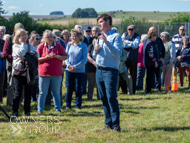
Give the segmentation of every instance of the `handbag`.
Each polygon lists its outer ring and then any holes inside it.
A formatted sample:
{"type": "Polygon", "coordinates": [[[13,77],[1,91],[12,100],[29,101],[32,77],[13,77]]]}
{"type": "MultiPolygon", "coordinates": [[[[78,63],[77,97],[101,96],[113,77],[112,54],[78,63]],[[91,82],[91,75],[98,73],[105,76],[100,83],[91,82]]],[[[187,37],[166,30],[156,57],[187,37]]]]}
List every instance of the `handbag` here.
{"type": "MultiPolygon", "coordinates": [[[[20,76],[27,71],[27,61],[25,60],[23,60],[18,63],[20,64],[15,65],[13,68],[17,74],[18,75],[20,76]]],[[[28,43],[28,53],[30,51],[30,47],[28,43]]]]}
{"type": "Polygon", "coordinates": [[[27,64],[25,60],[21,60],[23,61],[20,61],[20,63],[14,66],[14,69],[18,76],[19,74],[19,76],[26,72],[26,68],[27,70],[26,65],[27,64]]]}

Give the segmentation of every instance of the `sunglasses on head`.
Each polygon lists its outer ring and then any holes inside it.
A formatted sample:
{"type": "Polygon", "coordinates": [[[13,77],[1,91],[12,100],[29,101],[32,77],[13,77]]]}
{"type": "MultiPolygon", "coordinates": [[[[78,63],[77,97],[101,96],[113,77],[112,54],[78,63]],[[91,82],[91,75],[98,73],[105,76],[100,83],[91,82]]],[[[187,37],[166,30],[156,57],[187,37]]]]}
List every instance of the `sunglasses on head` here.
{"type": "Polygon", "coordinates": [[[133,29],[128,29],[129,31],[133,31],[133,29]]]}

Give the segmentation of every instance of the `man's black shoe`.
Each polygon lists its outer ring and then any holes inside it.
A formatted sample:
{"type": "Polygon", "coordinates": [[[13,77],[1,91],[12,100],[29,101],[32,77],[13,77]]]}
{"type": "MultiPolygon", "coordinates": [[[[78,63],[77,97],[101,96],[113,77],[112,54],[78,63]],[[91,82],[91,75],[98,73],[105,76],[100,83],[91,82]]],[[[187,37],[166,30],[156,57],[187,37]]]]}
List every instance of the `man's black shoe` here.
{"type": "Polygon", "coordinates": [[[18,117],[18,112],[14,112],[12,116],[18,117]]]}
{"type": "Polygon", "coordinates": [[[121,132],[121,130],[120,126],[116,126],[118,127],[115,127],[112,129],[116,132],[121,132]]]}

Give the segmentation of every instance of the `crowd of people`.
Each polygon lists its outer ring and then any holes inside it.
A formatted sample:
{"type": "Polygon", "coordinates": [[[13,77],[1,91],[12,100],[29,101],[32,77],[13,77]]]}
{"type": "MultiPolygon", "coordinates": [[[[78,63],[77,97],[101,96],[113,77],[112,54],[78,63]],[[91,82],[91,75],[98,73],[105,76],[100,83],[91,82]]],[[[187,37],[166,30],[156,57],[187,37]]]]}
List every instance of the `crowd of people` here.
{"type": "Polygon", "coordinates": [[[185,26],[180,26],[178,34],[174,35],[170,42],[170,34],[166,31],[161,32],[159,36],[155,27],[150,27],[148,32],[139,36],[136,32],[137,27],[134,25],[129,25],[126,31],[120,37],[116,27],[112,27],[112,17],[106,14],[98,15],[97,22],[99,27],[95,27],[85,26],[84,28],[80,25],[76,25],[70,32],[65,28],[61,33],[59,29],[49,30],[45,30],[41,38],[38,32],[33,31],[29,34],[24,28],[23,23],[16,23],[14,27],[14,33],[10,36],[5,36],[6,30],[5,26],[0,26],[0,103],[3,103],[3,96],[6,95],[7,99],[7,106],[12,107],[14,117],[18,115],[19,106],[24,99],[24,107],[25,115],[30,116],[30,107],[31,101],[38,102],[38,114],[41,115],[46,105],[51,104],[52,97],[55,109],[59,114],[61,111],[61,107],[63,103],[62,98],[62,89],[64,83],[66,87],[66,111],[72,108],[71,104],[73,92],[76,92],[75,108],[82,109],[82,95],[87,94],[87,101],[93,100],[94,88],[97,87],[97,99],[102,101],[105,117],[105,126],[104,130],[112,129],[120,133],[120,116],[119,107],[117,99],[117,92],[121,86],[122,93],[130,95],[135,94],[137,90],[141,90],[145,89],[145,93],[151,94],[151,88],[155,88],[157,92],[161,92],[162,85],[165,90],[171,90],[171,81],[172,73],[176,78],[179,69],[180,83],[182,87],[185,72],[189,80],[188,86],[190,86],[190,49],[189,38],[185,33],[185,26]],[[26,65],[25,70],[21,73],[21,66],[26,65]],[[37,69],[38,73],[35,73],[35,64],[37,64],[37,69]],[[143,81],[146,72],[145,88],[143,81]],[[63,81],[65,71],[65,83],[63,81]],[[35,74],[37,74],[37,79],[35,80],[35,74]],[[35,82],[30,82],[33,78],[35,82]],[[29,67],[28,63],[32,63],[29,67]]]}

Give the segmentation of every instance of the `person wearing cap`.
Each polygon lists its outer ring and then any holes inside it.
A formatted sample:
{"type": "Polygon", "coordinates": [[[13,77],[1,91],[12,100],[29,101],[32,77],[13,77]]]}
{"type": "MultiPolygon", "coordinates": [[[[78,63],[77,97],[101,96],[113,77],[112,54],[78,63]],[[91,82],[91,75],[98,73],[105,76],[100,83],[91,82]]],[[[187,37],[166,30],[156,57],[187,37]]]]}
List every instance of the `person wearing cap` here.
{"type": "Polygon", "coordinates": [[[190,47],[189,38],[188,36],[184,36],[181,38],[183,45],[181,48],[182,49],[178,49],[177,54],[177,58],[179,62],[179,66],[178,67],[179,69],[180,83],[182,87],[184,83],[183,84],[184,76],[184,71],[185,71],[188,78],[188,87],[190,87],[190,47]]]}
{"type": "Polygon", "coordinates": [[[176,55],[175,52],[175,44],[173,42],[169,41],[170,34],[167,32],[161,32],[160,34],[160,38],[162,39],[165,49],[165,57],[163,62],[162,71],[163,72],[162,77],[162,85],[165,85],[165,90],[170,90],[171,88],[171,82],[172,68],[174,64],[176,55]]]}
{"type": "Polygon", "coordinates": [[[14,27],[14,33],[9,37],[5,40],[5,43],[3,49],[2,56],[5,60],[6,58],[6,63],[7,79],[7,106],[11,106],[12,108],[13,96],[13,86],[12,81],[13,83],[12,78],[12,59],[13,61],[12,52],[12,47],[13,43],[12,42],[15,34],[17,30],[21,28],[22,29],[24,29],[24,27],[22,23],[16,23],[14,27]]]}
{"type": "MultiPolygon", "coordinates": [[[[83,41],[87,46],[87,47],[92,44],[93,38],[91,36],[91,27],[89,26],[85,26],[83,31],[84,35],[84,40],[83,41]]],[[[86,93],[87,79],[87,72],[90,72],[91,71],[91,67],[89,66],[89,62],[87,62],[85,66],[85,73],[83,77],[82,90],[82,94],[86,94],[87,92],[86,93]]]]}
{"type": "MultiPolygon", "coordinates": [[[[162,40],[158,35],[155,42],[154,40],[153,42],[156,47],[158,51],[158,59],[159,57],[158,63],[158,67],[154,69],[155,73],[154,76],[155,82],[153,86],[154,86],[157,92],[161,92],[161,70],[165,56],[165,48],[162,40]]],[[[149,28],[149,31],[154,30],[155,30],[157,29],[153,26],[149,28]]]]}
{"type": "MultiPolygon", "coordinates": [[[[123,44],[123,48],[124,48],[127,55],[127,61],[125,62],[127,67],[130,71],[131,77],[132,75],[133,85],[133,94],[135,94],[136,88],[137,69],[138,50],[138,49],[140,42],[140,36],[136,33],[136,29],[135,25],[129,25],[127,28],[127,32],[123,33],[122,38],[123,44]]],[[[122,88],[124,93],[127,93],[126,84],[127,83],[123,82],[122,78],[120,78],[121,80],[120,85],[124,86],[122,88]]]]}
{"type": "Polygon", "coordinates": [[[112,129],[116,132],[120,132],[121,131],[120,124],[120,114],[118,102],[117,97],[117,85],[119,73],[120,56],[121,56],[122,41],[121,36],[113,30],[111,30],[112,22],[112,18],[110,15],[106,14],[102,14],[98,16],[97,21],[98,24],[100,29],[103,33],[99,36],[99,40],[94,47],[94,51],[93,56],[96,56],[96,66],[97,64],[96,73],[96,80],[100,98],[102,100],[105,117],[105,126],[103,130],[107,131],[108,130],[112,129]]]}
{"type": "Polygon", "coordinates": [[[56,38],[55,41],[60,43],[63,47],[65,50],[66,48],[64,41],[60,39],[60,37],[64,36],[60,34],[60,30],[56,29],[53,29],[52,33],[55,34],[56,37],[54,38],[56,38]]]}
{"type": "MultiPolygon", "coordinates": [[[[88,46],[88,61],[86,67],[87,65],[88,72],[87,70],[88,86],[88,92],[87,96],[88,96],[87,100],[90,101],[88,100],[92,100],[94,92],[94,88],[96,84],[96,59],[92,56],[93,54],[94,49],[94,45],[96,44],[98,37],[98,35],[100,31],[98,27],[94,26],[92,29],[92,34],[93,40],[92,44],[88,46]]],[[[99,99],[98,88],[97,90],[97,98],[99,101],[100,97],[99,99]]]]}

